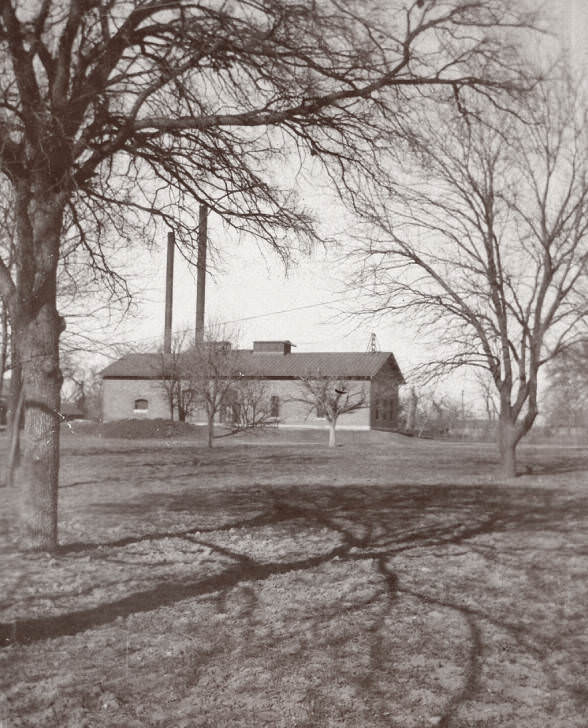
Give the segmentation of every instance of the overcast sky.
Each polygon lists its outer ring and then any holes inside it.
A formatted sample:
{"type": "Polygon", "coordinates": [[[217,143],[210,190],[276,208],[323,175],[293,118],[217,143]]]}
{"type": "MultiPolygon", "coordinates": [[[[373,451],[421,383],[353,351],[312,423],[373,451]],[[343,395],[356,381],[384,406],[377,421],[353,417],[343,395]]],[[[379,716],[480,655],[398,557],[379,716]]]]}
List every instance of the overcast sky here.
{"type": "MultiPolygon", "coordinates": [[[[223,260],[208,277],[206,294],[207,318],[231,324],[239,333],[239,344],[248,348],[255,339],[289,339],[298,346],[298,351],[366,351],[372,331],[376,333],[381,350],[394,352],[402,369],[406,371],[427,357],[427,353],[408,323],[402,324],[389,320],[375,322],[359,319],[350,320],[339,314],[353,305],[344,289],[342,271],[335,261],[339,253],[333,250],[316,251],[312,258],[302,260],[286,274],[280,261],[268,252],[263,256],[253,240],[236,240],[224,231],[220,222],[211,216],[209,223],[209,237],[223,252],[223,260]]],[[[160,249],[152,254],[145,254],[146,281],[138,316],[114,334],[115,339],[128,338],[157,349],[162,339],[164,315],[165,232],[162,228],[160,249]]],[[[549,4],[558,13],[561,34],[576,62],[588,65],[588,0],[550,0],[549,4]]],[[[195,272],[176,254],[174,293],[174,330],[193,329],[195,317],[195,272]]],[[[325,192],[309,184],[306,188],[305,202],[318,211],[330,232],[336,231],[344,238],[345,226],[339,209],[325,192]]]]}

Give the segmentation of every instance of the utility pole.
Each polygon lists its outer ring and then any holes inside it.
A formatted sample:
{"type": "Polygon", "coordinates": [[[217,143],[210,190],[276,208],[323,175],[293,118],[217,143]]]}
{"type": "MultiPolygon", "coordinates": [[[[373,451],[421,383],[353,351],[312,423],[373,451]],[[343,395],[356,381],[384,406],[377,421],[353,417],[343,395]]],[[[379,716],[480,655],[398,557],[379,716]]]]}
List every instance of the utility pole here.
{"type": "Polygon", "coordinates": [[[207,246],[207,227],[208,209],[206,204],[201,203],[199,209],[198,249],[197,256],[197,276],[196,309],[195,342],[196,345],[202,344],[204,340],[204,332],[205,298],[207,246]]]}
{"type": "Polygon", "coordinates": [[[167,238],[167,251],[165,307],[164,341],[163,350],[165,354],[171,354],[172,325],[173,295],[174,250],[175,252],[175,235],[173,231],[169,231],[167,238]]]}

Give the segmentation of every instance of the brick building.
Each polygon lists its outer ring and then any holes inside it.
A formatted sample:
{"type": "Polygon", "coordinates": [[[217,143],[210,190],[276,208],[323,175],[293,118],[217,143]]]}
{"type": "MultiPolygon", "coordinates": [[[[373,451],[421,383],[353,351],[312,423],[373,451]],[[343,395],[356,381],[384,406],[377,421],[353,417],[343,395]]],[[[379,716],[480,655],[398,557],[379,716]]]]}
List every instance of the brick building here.
{"type": "MultiPolygon", "coordinates": [[[[290,341],[255,341],[252,350],[231,350],[232,370],[241,381],[253,380],[263,385],[265,393],[270,397],[277,424],[286,427],[324,427],[326,423],[319,410],[310,412],[308,406],[294,399],[301,393],[300,377],[327,378],[344,381],[348,392],[365,392],[366,407],[340,416],[338,428],[396,430],[398,419],[398,389],[404,380],[392,352],[294,353],[290,341]]],[[[164,359],[160,353],[128,354],[103,370],[103,420],[108,421],[130,418],[170,418],[170,409],[167,394],[162,382],[166,375],[164,359]]],[[[203,413],[196,411],[190,419],[195,422],[205,422],[203,413]]]]}

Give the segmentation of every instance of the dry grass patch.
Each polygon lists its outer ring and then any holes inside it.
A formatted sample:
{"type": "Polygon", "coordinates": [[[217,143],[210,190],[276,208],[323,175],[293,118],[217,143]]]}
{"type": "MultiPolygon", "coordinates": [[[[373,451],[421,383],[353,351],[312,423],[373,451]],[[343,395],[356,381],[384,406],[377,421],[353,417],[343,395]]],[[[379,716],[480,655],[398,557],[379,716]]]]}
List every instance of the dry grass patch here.
{"type": "Polygon", "coordinates": [[[62,552],[56,556],[12,552],[9,508],[3,512],[4,535],[0,555],[1,720],[12,726],[186,726],[397,728],[503,726],[522,728],[584,728],[588,706],[584,679],[588,666],[587,458],[581,451],[524,450],[521,464],[537,473],[506,484],[494,480],[492,449],[374,438],[375,442],[346,440],[334,452],[308,439],[304,447],[279,440],[228,442],[213,452],[182,442],[70,439],[65,440],[61,506],[62,552]]]}

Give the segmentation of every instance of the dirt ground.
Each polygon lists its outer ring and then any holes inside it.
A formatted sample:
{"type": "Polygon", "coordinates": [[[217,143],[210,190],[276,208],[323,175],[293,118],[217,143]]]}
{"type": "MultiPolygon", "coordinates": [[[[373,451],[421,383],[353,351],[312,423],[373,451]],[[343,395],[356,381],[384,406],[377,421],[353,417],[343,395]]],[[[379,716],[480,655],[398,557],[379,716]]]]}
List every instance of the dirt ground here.
{"type": "Polygon", "coordinates": [[[427,727],[585,728],[588,706],[588,451],[576,449],[521,448],[521,477],[506,483],[495,478],[492,447],[415,441],[381,433],[354,437],[344,432],[336,450],[309,434],[221,440],[213,452],[190,440],[119,440],[71,433],[64,435],[60,511],[60,554],[15,554],[12,494],[3,488],[0,544],[0,727],[116,727],[420,728],[427,727]]]}

